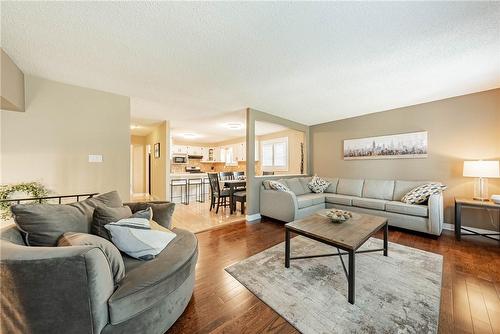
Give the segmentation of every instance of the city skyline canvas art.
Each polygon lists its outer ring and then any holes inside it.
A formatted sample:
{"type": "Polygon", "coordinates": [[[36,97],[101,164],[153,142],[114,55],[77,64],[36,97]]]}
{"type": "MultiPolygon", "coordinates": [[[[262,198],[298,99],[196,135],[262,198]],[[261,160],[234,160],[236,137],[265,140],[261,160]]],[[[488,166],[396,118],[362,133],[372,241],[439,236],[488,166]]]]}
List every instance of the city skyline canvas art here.
{"type": "Polygon", "coordinates": [[[423,158],[427,157],[428,150],[427,131],[416,132],[400,134],[379,136],[355,139],[348,139],[344,140],[343,155],[345,160],[374,159],[402,159],[423,158]]]}

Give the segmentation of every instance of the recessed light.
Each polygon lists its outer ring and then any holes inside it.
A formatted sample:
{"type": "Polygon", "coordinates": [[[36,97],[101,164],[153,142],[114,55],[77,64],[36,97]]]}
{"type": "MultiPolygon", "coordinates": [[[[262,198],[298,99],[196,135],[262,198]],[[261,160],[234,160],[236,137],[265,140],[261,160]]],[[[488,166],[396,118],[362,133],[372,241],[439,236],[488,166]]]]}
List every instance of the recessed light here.
{"type": "Polygon", "coordinates": [[[230,122],[231,123],[226,123],[224,126],[229,129],[232,130],[239,130],[243,128],[243,124],[242,123],[230,122]]]}

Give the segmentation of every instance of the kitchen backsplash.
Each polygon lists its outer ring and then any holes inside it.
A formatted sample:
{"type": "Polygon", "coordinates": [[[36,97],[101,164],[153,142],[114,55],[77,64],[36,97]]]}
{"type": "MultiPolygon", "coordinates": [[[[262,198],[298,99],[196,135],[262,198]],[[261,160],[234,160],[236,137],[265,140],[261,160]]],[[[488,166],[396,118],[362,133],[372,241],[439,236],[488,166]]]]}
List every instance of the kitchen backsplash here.
{"type": "MultiPolygon", "coordinates": [[[[200,159],[189,159],[189,164],[171,164],[171,173],[176,174],[182,173],[186,173],[186,167],[199,167],[201,171],[206,173],[211,172],[225,172],[246,171],[246,162],[238,162],[238,166],[226,166],[225,163],[220,162],[212,163],[208,163],[204,162],[202,163],[200,159]]],[[[255,166],[257,175],[260,175],[260,162],[256,162],[255,166]]]]}

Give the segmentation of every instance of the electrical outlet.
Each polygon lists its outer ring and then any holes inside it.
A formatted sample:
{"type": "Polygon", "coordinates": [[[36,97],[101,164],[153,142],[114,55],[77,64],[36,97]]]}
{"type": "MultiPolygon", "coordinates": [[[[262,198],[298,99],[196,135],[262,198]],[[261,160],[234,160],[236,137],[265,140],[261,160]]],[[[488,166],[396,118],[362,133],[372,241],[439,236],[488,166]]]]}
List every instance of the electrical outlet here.
{"type": "Polygon", "coordinates": [[[102,163],[103,161],[103,156],[101,155],[90,154],[92,155],[88,155],[88,162],[93,163],[102,163]]]}

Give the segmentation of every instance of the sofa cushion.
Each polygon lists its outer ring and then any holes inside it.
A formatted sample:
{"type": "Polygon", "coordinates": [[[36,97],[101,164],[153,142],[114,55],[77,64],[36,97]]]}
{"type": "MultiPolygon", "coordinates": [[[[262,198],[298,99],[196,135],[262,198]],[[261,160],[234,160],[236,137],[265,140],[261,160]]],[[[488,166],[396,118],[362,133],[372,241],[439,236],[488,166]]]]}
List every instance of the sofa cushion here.
{"type": "Polygon", "coordinates": [[[330,183],[328,187],[325,191],[325,193],[336,193],[337,191],[337,187],[339,179],[337,178],[323,178],[330,183]]]}
{"type": "Polygon", "coordinates": [[[310,194],[305,194],[298,196],[297,195],[298,208],[300,209],[311,206],[324,203],[325,201],[325,195],[320,193],[308,193],[310,194]]]}
{"type": "Polygon", "coordinates": [[[352,206],[352,200],[357,197],[355,197],[346,195],[336,194],[325,193],[325,202],[329,203],[352,206]]]}
{"type": "Polygon", "coordinates": [[[307,188],[308,187],[304,188],[299,178],[289,178],[291,179],[287,179],[287,184],[289,189],[297,196],[312,192],[307,188]]]}
{"type": "Polygon", "coordinates": [[[371,198],[385,200],[392,200],[393,196],[394,188],[394,180],[365,180],[363,187],[363,196],[361,197],[367,198],[371,198]]]}
{"type": "Polygon", "coordinates": [[[401,201],[404,195],[413,189],[421,185],[428,183],[430,182],[425,181],[403,181],[397,180],[396,179],[394,188],[393,201],[401,201]]]}
{"type": "Polygon", "coordinates": [[[90,227],[94,210],[98,205],[117,206],[121,206],[122,202],[119,197],[117,191],[111,192],[70,204],[19,204],[11,206],[11,210],[14,216],[14,220],[20,230],[24,233],[26,245],[33,246],[56,246],[59,238],[66,232],[73,232],[90,233],[90,227]]]}
{"type": "Polygon", "coordinates": [[[99,247],[103,252],[106,257],[114,279],[115,284],[119,282],[125,275],[125,268],[122,257],[119,250],[109,241],[105,239],[95,235],[84,233],[66,232],[59,238],[57,246],[59,247],[66,246],[79,246],[90,245],[99,247]]]}
{"type": "Polygon", "coordinates": [[[385,210],[385,204],[389,201],[379,199],[367,198],[355,198],[352,200],[353,206],[367,208],[377,210],[385,210]]]}
{"type": "Polygon", "coordinates": [[[311,193],[311,191],[308,185],[312,180],[312,177],[302,177],[298,178],[301,183],[301,184],[303,188],[306,192],[304,193],[311,193]]]}
{"type": "Polygon", "coordinates": [[[386,211],[391,212],[404,214],[423,217],[427,217],[428,215],[428,207],[425,205],[406,204],[399,201],[391,201],[386,203],[386,211]]]}
{"type": "Polygon", "coordinates": [[[337,190],[337,194],[347,195],[360,197],[362,196],[362,192],[364,180],[362,179],[345,179],[341,178],[338,183],[337,190]]]}
{"type": "Polygon", "coordinates": [[[195,267],[197,259],[198,249],[196,236],[193,233],[177,228],[172,230],[177,236],[155,259],[148,261],[142,261],[134,259],[124,255],[124,262],[127,274],[108,301],[110,321],[113,325],[123,322],[146,310],[165,298],[179,287],[190,275],[193,271],[195,267]]]}

